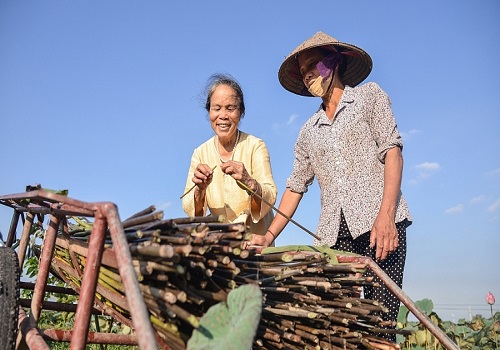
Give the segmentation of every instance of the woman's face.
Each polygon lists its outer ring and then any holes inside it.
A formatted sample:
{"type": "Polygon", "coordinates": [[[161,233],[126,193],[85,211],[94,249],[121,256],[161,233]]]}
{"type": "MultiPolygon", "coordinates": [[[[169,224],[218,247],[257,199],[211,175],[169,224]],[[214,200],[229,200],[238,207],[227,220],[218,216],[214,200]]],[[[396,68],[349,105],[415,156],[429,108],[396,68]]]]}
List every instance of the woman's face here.
{"type": "Polygon", "coordinates": [[[309,88],[315,78],[319,76],[319,72],[317,68],[317,63],[324,58],[324,53],[321,49],[317,48],[312,48],[300,54],[298,58],[299,67],[303,82],[306,87],[309,88]]]}
{"type": "Polygon", "coordinates": [[[241,114],[239,108],[240,104],[236,93],[233,88],[227,85],[218,85],[215,89],[210,99],[210,104],[209,115],[212,128],[221,140],[231,140],[236,133],[240,119],[241,114]]]}

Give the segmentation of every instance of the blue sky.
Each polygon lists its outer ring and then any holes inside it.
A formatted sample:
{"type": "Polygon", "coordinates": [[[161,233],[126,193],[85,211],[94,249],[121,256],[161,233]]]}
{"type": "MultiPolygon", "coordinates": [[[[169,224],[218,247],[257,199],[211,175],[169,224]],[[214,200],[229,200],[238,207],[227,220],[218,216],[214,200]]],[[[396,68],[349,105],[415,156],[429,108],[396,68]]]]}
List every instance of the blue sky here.
{"type": "MultiPolygon", "coordinates": [[[[193,149],[213,135],[200,99],[205,82],[213,72],[231,73],[241,84],[245,93],[246,113],[240,128],[265,140],[270,151],[273,173],[281,196],[293,162],[293,147],[299,128],[316,109],[320,100],[293,95],[280,87],[276,73],[285,56],[301,42],[321,30],[341,40],[364,48],[374,60],[374,69],[366,81],[375,81],[390,95],[400,131],[403,135],[405,167],[402,187],[415,222],[408,230],[408,257],[403,290],[414,300],[431,299],[443,319],[455,320],[479,313],[490,315],[485,297],[490,290],[500,301],[500,100],[499,96],[500,8],[498,1],[353,1],[349,2],[291,1],[194,1],[0,1],[0,195],[23,192],[26,185],[40,184],[51,189],[68,189],[71,197],[84,201],[111,201],[118,205],[122,219],[152,204],[165,212],[165,218],[185,217],[180,202],[193,149]]],[[[319,214],[319,192],[316,182],[304,197],[294,219],[314,232],[319,214]]],[[[312,244],[312,237],[290,223],[277,241],[277,245],[312,244]]],[[[3,206],[0,210],[0,231],[7,233],[12,213],[3,206]]]]}

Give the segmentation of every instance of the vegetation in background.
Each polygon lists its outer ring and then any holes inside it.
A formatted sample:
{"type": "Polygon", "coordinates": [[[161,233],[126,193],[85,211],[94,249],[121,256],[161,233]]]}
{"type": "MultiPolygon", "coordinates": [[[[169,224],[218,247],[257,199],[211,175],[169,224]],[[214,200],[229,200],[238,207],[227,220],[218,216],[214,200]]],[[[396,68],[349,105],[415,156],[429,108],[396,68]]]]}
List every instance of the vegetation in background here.
{"type": "MultiPolygon", "coordinates": [[[[40,329],[50,329],[69,330],[73,329],[75,318],[75,312],[42,310],[38,324],[40,329]]],[[[105,315],[91,316],[90,327],[90,331],[95,332],[99,332],[123,334],[130,334],[132,330],[128,326],[124,325],[105,315]]],[[[68,304],[77,304],[78,299],[78,295],[73,295],[45,292],[45,300],[68,304]]],[[[138,346],[113,345],[91,344],[87,344],[86,350],[139,350],[138,346]]],[[[36,256],[32,256],[25,261],[25,272],[24,276],[31,278],[35,277],[38,272],[38,260],[36,256]]],[[[53,341],[46,342],[52,350],[64,350],[70,348],[70,343],[53,341]]],[[[64,282],[50,274],[48,278],[48,285],[69,288],[64,282]]],[[[21,297],[31,299],[33,295],[33,291],[24,289],[21,292],[21,297]]]]}
{"type": "MultiPolygon", "coordinates": [[[[449,321],[443,321],[433,310],[434,305],[430,299],[424,299],[416,302],[417,306],[423,312],[430,318],[432,322],[445,332],[450,339],[461,349],[482,350],[498,349],[498,337],[500,333],[500,312],[493,314],[491,318],[487,319],[480,315],[476,315],[472,320],[468,321],[461,319],[456,324],[449,321]]],[[[414,350],[427,349],[434,349],[436,350],[445,349],[429,331],[419,322],[408,321],[409,311],[403,304],[400,309],[398,317],[398,327],[412,330],[413,334],[406,338],[397,334],[397,340],[401,345],[402,349],[410,349],[414,350]]]]}

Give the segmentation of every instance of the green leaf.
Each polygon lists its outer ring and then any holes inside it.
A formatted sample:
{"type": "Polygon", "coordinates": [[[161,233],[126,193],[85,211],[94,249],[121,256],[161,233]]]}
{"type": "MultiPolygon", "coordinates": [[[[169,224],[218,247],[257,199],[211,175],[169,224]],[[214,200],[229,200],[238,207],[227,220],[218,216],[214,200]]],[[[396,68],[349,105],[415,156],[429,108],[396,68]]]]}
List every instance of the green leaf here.
{"type": "Polygon", "coordinates": [[[327,259],[330,264],[338,264],[337,254],[345,255],[360,256],[353,253],[331,249],[328,245],[317,246],[301,245],[286,245],[288,246],[268,247],[262,250],[262,254],[282,253],[286,252],[290,252],[309,251],[321,253],[327,259]]]}
{"type": "Polygon", "coordinates": [[[257,285],[250,284],[243,285],[231,291],[228,295],[227,302],[222,302],[212,306],[200,320],[200,326],[194,330],[192,335],[187,344],[187,350],[231,350],[250,349],[252,345],[260,319],[262,308],[262,294],[260,289],[257,285]]]}
{"type": "Polygon", "coordinates": [[[397,318],[398,328],[403,328],[406,323],[407,323],[407,319],[409,314],[409,310],[406,306],[402,304],[400,307],[399,312],[397,318]]]}
{"type": "Polygon", "coordinates": [[[429,331],[425,329],[426,330],[420,330],[416,332],[415,333],[416,342],[418,346],[427,346],[431,341],[431,335],[429,331]]]}
{"type": "Polygon", "coordinates": [[[424,299],[417,301],[416,304],[422,312],[429,316],[432,313],[433,307],[434,306],[432,300],[428,299],[424,299]]]}
{"type": "Polygon", "coordinates": [[[60,195],[67,196],[69,192],[67,189],[59,190],[57,190],[44,188],[42,189],[48,192],[60,195]]]}

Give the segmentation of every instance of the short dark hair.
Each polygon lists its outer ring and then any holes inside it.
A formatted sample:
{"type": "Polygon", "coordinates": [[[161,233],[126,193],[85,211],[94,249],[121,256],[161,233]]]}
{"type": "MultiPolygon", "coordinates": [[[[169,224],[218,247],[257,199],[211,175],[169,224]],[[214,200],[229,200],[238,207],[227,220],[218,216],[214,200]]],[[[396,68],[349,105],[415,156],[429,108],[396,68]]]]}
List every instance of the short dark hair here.
{"type": "Polygon", "coordinates": [[[241,87],[239,83],[232,76],[228,74],[216,73],[211,76],[208,80],[205,89],[206,100],[205,104],[205,108],[209,113],[210,109],[210,101],[213,94],[216,88],[221,85],[226,85],[230,87],[235,91],[239,104],[240,118],[243,118],[245,113],[245,108],[243,92],[241,87]]]}

